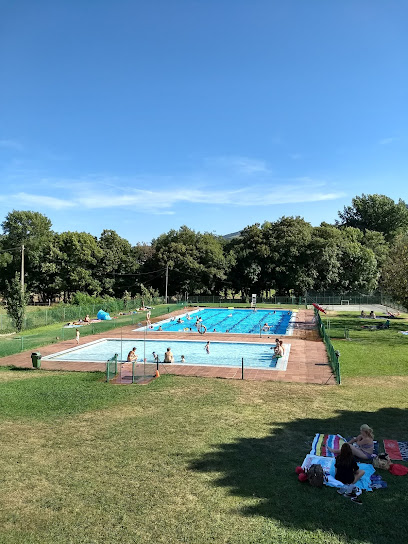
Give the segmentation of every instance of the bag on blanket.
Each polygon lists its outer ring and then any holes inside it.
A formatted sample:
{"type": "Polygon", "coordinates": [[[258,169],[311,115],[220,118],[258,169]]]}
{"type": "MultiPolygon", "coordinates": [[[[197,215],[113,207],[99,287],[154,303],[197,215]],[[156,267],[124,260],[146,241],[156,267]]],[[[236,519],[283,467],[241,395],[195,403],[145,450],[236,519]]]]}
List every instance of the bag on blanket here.
{"type": "Polygon", "coordinates": [[[318,464],[312,464],[307,472],[307,476],[310,484],[314,487],[322,487],[324,482],[324,474],[322,466],[318,464]]]}
{"type": "Polygon", "coordinates": [[[390,456],[386,453],[382,453],[373,458],[373,464],[374,468],[378,469],[389,470],[391,463],[390,456]]]}

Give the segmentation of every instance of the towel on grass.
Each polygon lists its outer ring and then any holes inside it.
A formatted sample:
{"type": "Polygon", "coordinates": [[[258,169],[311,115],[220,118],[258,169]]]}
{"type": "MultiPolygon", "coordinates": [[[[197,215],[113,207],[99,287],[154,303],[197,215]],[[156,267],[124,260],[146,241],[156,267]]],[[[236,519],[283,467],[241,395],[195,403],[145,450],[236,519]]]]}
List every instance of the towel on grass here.
{"type": "Polygon", "coordinates": [[[322,456],[329,457],[334,457],[334,454],[329,451],[328,447],[335,449],[341,449],[342,444],[346,441],[342,436],[338,434],[334,435],[319,433],[317,433],[312,443],[312,447],[310,453],[312,455],[322,456]]]}
{"type": "MultiPolygon", "coordinates": [[[[308,454],[303,462],[301,466],[307,471],[312,464],[318,464],[322,466],[325,477],[325,485],[338,488],[343,487],[343,483],[335,479],[335,458],[325,457],[308,454]]],[[[374,474],[375,470],[373,466],[362,463],[358,463],[359,468],[365,471],[364,475],[355,485],[361,489],[369,491],[372,491],[372,483],[371,476],[374,474]]]]}
{"type": "Polygon", "coordinates": [[[385,451],[389,456],[391,460],[408,460],[408,442],[404,441],[384,440],[384,447],[385,451]]]}

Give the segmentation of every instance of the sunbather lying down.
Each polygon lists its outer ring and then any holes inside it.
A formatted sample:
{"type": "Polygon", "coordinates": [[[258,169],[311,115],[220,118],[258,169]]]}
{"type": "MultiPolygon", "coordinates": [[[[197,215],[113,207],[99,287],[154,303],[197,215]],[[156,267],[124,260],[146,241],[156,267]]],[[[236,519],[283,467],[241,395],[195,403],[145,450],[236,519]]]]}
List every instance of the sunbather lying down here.
{"type": "Polygon", "coordinates": [[[390,325],[390,323],[388,319],[386,322],[377,324],[377,325],[372,326],[370,325],[362,325],[361,328],[371,330],[378,330],[389,329],[390,325]]]}

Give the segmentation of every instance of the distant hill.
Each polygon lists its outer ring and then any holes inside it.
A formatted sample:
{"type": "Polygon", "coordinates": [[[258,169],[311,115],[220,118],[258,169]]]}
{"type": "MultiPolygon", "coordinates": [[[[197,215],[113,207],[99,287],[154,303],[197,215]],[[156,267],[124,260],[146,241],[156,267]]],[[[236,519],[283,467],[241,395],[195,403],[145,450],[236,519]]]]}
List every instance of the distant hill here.
{"type": "Polygon", "coordinates": [[[230,240],[234,238],[239,237],[241,235],[241,231],[239,231],[225,235],[222,236],[222,238],[226,240],[230,240]]]}

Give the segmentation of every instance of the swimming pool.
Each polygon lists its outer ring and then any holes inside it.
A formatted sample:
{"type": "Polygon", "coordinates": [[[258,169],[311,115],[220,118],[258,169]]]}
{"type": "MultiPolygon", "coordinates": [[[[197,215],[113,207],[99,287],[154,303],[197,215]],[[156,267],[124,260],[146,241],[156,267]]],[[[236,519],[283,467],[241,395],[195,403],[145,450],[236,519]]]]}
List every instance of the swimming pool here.
{"type": "Polygon", "coordinates": [[[205,308],[180,316],[173,320],[168,319],[153,324],[153,330],[160,330],[168,332],[197,332],[196,322],[197,318],[201,317],[202,323],[206,328],[206,332],[252,334],[284,335],[290,332],[290,324],[295,317],[295,313],[287,310],[261,309],[256,310],[248,309],[205,308]],[[176,321],[180,318],[182,323],[176,321]],[[189,314],[191,319],[187,319],[189,314]],[[263,326],[267,323],[267,327],[263,326]]]}
{"type": "Polygon", "coordinates": [[[57,353],[43,357],[43,360],[82,362],[105,362],[116,353],[119,355],[118,360],[124,362],[129,351],[135,346],[141,363],[146,356],[146,363],[154,363],[153,351],[159,355],[159,360],[163,362],[165,350],[170,347],[173,353],[176,364],[207,366],[217,366],[240,367],[242,358],[244,358],[244,368],[280,370],[286,370],[287,363],[290,351],[290,344],[284,344],[286,354],[280,360],[272,359],[273,350],[271,350],[272,344],[236,342],[210,342],[209,355],[205,349],[206,341],[149,340],[132,340],[102,339],[57,353]],[[182,354],[185,358],[185,363],[181,363],[182,354]]]}

